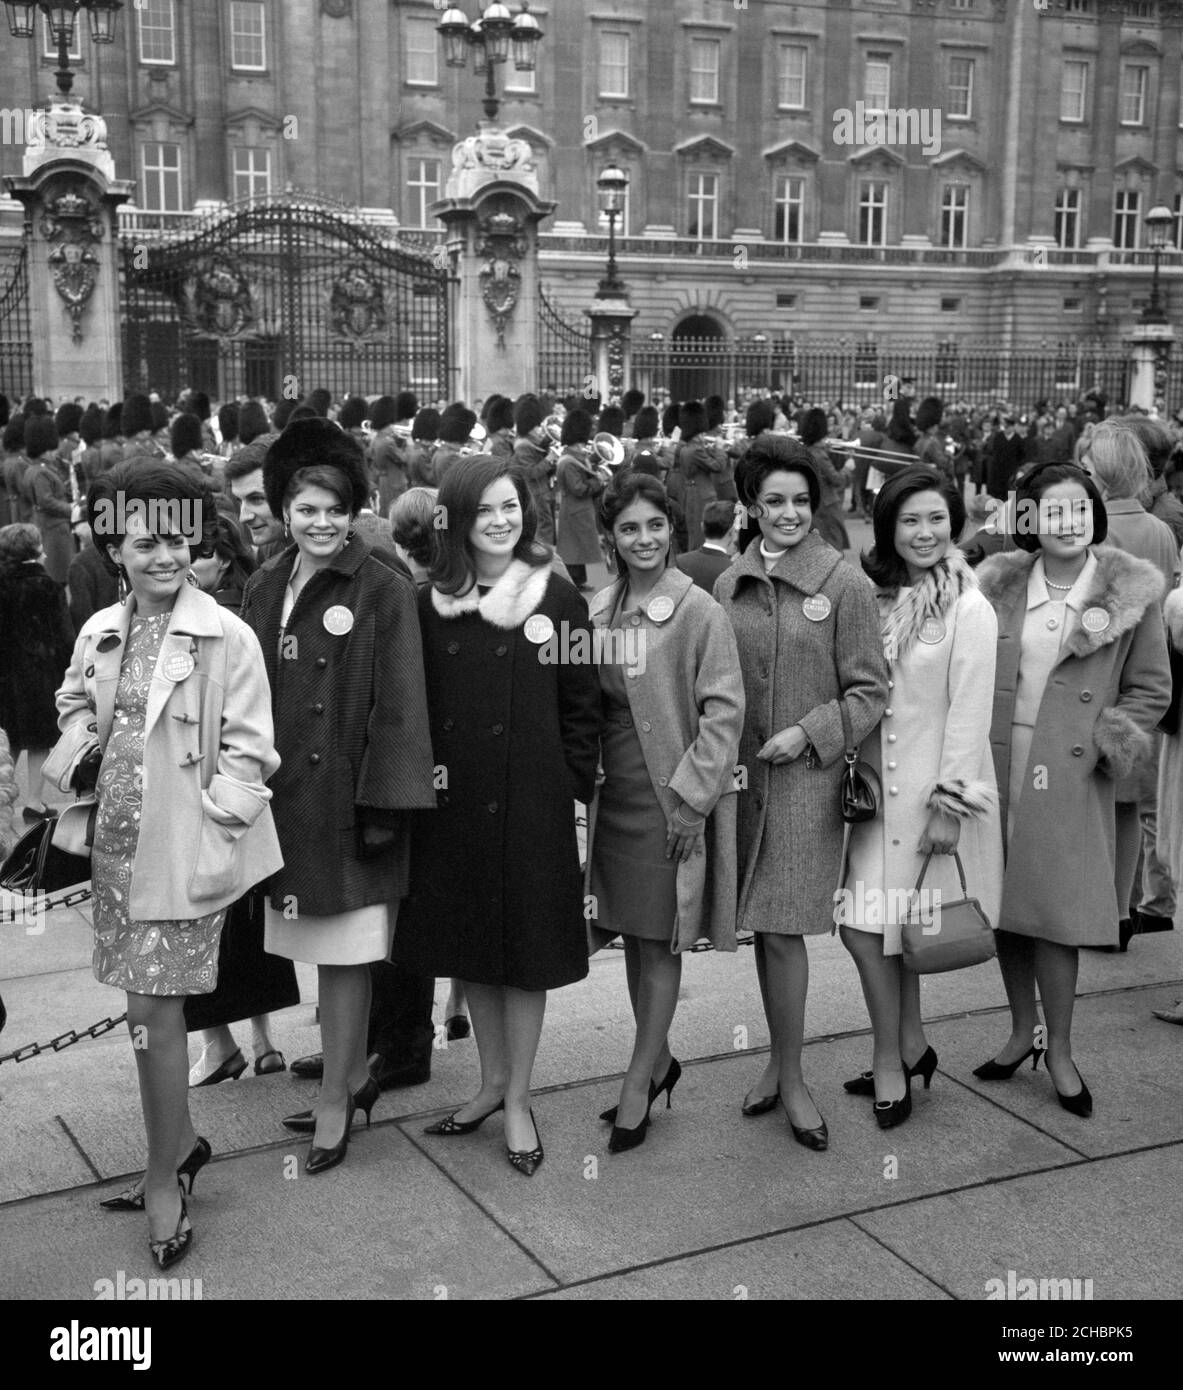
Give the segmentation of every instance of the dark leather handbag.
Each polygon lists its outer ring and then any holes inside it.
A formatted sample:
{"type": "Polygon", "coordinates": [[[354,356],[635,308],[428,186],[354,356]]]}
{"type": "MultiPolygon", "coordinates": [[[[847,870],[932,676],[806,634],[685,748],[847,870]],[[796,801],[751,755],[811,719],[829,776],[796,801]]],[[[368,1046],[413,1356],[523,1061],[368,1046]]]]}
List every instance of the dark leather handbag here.
{"type": "MultiPolygon", "coordinates": [[[[67,852],[52,844],[59,817],[55,814],[41,821],[22,836],[0,867],[0,889],[28,896],[47,895],[91,881],[90,857],[67,852]]],[[[90,833],[93,838],[93,812],[90,833]]]]}
{"type": "Polygon", "coordinates": [[[851,825],[874,819],[878,813],[881,796],[881,784],[877,772],[866,763],[858,761],[858,751],[854,744],[849,714],[844,699],[839,702],[845,741],[845,764],[840,787],[840,808],[843,821],[851,825]]]}
{"type": "MultiPolygon", "coordinates": [[[[915,901],[907,919],[902,925],[902,953],[904,967],[917,974],[942,973],[983,963],[996,956],[996,942],[992,926],[977,900],[969,897],[964,871],[959,854],[954,853],[963,897],[950,903],[942,901],[936,904],[927,924],[922,920],[925,914],[916,912],[920,902],[915,901]]],[[[918,896],[932,857],[931,850],[926,857],[918,878],[915,891],[918,896]]]]}

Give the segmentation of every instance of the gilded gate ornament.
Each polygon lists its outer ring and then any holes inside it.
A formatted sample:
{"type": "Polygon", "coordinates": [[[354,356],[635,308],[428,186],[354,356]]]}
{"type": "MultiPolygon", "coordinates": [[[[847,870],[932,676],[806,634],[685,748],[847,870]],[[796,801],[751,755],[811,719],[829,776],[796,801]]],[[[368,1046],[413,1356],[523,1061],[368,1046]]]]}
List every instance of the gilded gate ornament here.
{"type": "Polygon", "coordinates": [[[519,219],[504,210],[482,218],[478,226],[476,254],[486,260],[479,276],[482,298],[498,335],[498,346],[505,347],[505,330],[519,300],[522,278],[518,263],[528,254],[529,244],[519,219]]]}
{"type": "Polygon", "coordinates": [[[72,323],[72,341],[76,344],[83,342],[82,314],[93,293],[97,280],[99,259],[93,248],[103,237],[103,222],[99,204],[77,185],[50,200],[40,223],[41,232],[51,246],[48,262],[56,290],[64,302],[72,323]]]}
{"type": "Polygon", "coordinates": [[[387,317],[382,287],[361,265],[352,265],[333,280],[330,297],[330,310],[332,330],[335,334],[352,339],[355,344],[385,333],[387,317]]]}

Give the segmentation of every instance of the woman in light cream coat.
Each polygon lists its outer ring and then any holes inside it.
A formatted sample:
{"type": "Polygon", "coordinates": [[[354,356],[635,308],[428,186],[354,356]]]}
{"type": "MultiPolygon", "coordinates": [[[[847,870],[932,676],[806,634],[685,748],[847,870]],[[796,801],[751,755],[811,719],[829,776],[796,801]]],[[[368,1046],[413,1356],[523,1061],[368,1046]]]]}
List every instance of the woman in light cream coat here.
{"type": "Polygon", "coordinates": [[[913,910],[927,927],[939,924],[939,904],[963,897],[953,855],[959,855],[970,891],[992,922],[997,922],[1003,861],[997,794],[989,739],[997,640],[997,618],[955,542],[966,518],[962,497],[929,467],[912,467],[890,478],[877,495],[873,513],[875,545],[863,566],[877,584],[886,656],[890,666],[888,704],[877,733],[863,745],[862,756],[880,771],[883,793],[878,817],[854,827],[845,886],[836,894],[835,919],[859,971],[874,1031],[873,1069],[845,1084],[850,1093],[874,1096],[876,1120],[885,1130],[906,1120],[911,1110],[910,1078],[922,1074],[927,1089],[938,1059],[923,1035],[918,975],[902,967],[901,927],[913,910]],[[912,893],[929,852],[935,856],[929,863],[918,904],[912,893]]]}

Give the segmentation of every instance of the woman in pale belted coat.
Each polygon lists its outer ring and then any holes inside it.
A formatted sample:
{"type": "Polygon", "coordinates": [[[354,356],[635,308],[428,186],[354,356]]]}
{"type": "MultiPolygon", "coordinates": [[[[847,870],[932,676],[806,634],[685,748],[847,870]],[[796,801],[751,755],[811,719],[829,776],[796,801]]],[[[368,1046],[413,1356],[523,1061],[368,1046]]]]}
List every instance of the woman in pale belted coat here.
{"type": "Polygon", "coordinates": [[[1000,964],[1012,1015],[1012,1033],[999,1054],[974,1072],[982,1080],[1008,1080],[1024,1058],[1044,1055],[1063,1108],[1083,1118],[1091,1114],[1092,1098],[1072,1059],[1071,1032],[1079,946],[1116,944],[1118,916],[1113,867],[1115,786],[1143,756],[1170,698],[1169,666],[1161,613],[1162,575],[1152,564],[1102,544],[1107,534],[1106,508],[1091,478],[1072,465],[1048,464],[1027,475],[1018,491],[1017,551],[992,556],[978,568],[979,583],[998,616],[999,639],[994,712],[991,734],[1008,853],[997,936],[1000,964]],[[1036,1010],[1037,981],[1046,1019],[1046,1049],[1036,1010]]]}
{"type": "Polygon", "coordinates": [[[703,937],[720,950],[735,951],[735,766],[743,720],[744,697],[734,636],[719,604],[670,564],[671,504],[659,480],[630,471],[614,480],[601,502],[600,517],[619,563],[619,579],[594,599],[590,615],[603,645],[597,654],[603,702],[602,761],[605,774],[593,809],[588,861],[588,892],[595,911],[595,930],[624,937],[628,983],[637,1030],[618,1105],[603,1116],[614,1124],[609,1148],[616,1153],[644,1141],[651,1105],[664,1089],[669,1100],[682,1070],[667,1045],[681,978],[681,953],[703,937]]]}
{"type": "Polygon", "coordinates": [[[214,990],[224,909],[283,864],[264,782],[277,769],[268,684],[259,644],[249,627],[187,581],[192,557],[210,547],[216,515],[212,495],[183,470],[142,464],[116,467],[95,481],[88,497],[88,523],[130,592],[128,599],[93,615],[82,627],[57,700],[62,738],[49,761],[61,789],[98,790],[92,854],[96,978],[127,991],[127,1022],[132,1034],[148,1141],[148,1165],[142,1183],[103,1204],[112,1210],[147,1210],[151,1251],[162,1270],[182,1257],[193,1238],[183,1198],[178,1195],[178,1171],[191,1179],[210,1156],[209,1144],[195,1133],[188,1109],[185,996],[214,990]],[[155,514],[165,533],[149,531],[152,504],[173,504],[174,516],[155,514]]]}
{"type": "Polygon", "coordinates": [[[876,727],[887,701],[887,676],[872,585],[810,528],[821,489],[805,447],[785,436],[761,434],[737,468],[736,484],[759,528],[744,554],[716,581],[714,593],[735,629],[746,695],[746,717],[741,745],[737,848],[741,886],[736,928],[757,931],[756,961],[773,1047],[757,1093],[744,1104],[747,1115],[765,1113],[781,1096],[797,1141],[816,1150],[828,1147],[827,1129],[806,1087],[800,1066],[809,965],[804,937],[831,929],[843,838],[839,801],[845,739],[839,701],[845,702],[856,746],[876,727]]]}
{"type": "MultiPolygon", "coordinates": [[[[912,893],[927,855],[959,855],[970,890],[992,923],[997,921],[1002,868],[1002,844],[989,733],[998,628],[992,608],[979,591],[974,573],[955,543],[966,519],[962,494],[929,467],[913,467],[891,476],[876,495],[873,511],[875,546],[862,565],[877,587],[885,651],[890,670],[888,705],[878,731],[863,745],[862,756],[880,775],[884,794],[876,819],[853,826],[846,883],[836,899],[835,920],[858,969],[874,1033],[873,1068],[845,1084],[848,1093],[875,1097],[875,1119],[883,1130],[903,1122],[911,1112],[911,1077],[921,1074],[927,1089],[938,1061],[925,1039],[920,1007],[920,977],[901,966],[901,927],[914,903],[912,893]]],[[[928,861],[920,906],[925,926],[939,925],[939,906],[962,897],[954,860],[945,856],[928,861]]]]}

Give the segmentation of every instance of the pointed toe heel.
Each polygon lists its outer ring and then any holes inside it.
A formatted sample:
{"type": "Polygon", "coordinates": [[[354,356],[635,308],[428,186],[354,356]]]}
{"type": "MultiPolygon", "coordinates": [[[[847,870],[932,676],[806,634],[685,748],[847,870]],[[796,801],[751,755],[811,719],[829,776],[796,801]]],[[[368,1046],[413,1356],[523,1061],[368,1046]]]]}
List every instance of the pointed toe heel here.
{"type": "Polygon", "coordinates": [[[459,1111],[454,1112],[450,1115],[426,1127],[423,1133],[431,1135],[457,1136],[473,1133],[490,1117],[504,1109],[503,1099],[491,1110],[471,1121],[461,1122],[455,1118],[459,1111]]]}
{"type": "Polygon", "coordinates": [[[1087,1085],[1077,1069],[1077,1074],[1081,1083],[1081,1091],[1071,1096],[1065,1096],[1055,1088],[1059,1103],[1063,1109],[1081,1118],[1091,1118],[1093,1110],[1093,1099],[1087,1085]]]}
{"type": "Polygon", "coordinates": [[[310,1147],[305,1166],[305,1171],[309,1176],[324,1172],[340,1164],[344,1159],[348,1151],[352,1122],[356,1106],[356,1100],[352,1093],[348,1093],[344,1128],[341,1140],[334,1146],[323,1148],[317,1147],[314,1142],[310,1147]]]}
{"type": "Polygon", "coordinates": [[[1033,1070],[1037,1069],[1040,1058],[1046,1050],[1035,1044],[1013,1063],[1003,1064],[990,1060],[974,1069],[972,1074],[979,1079],[989,1081],[1011,1079],[1022,1064],[1029,1057],[1033,1058],[1033,1070]]]}
{"type": "Polygon", "coordinates": [[[530,1115],[538,1142],[534,1149],[526,1151],[515,1151],[507,1147],[507,1159],[511,1166],[517,1171],[527,1177],[532,1177],[538,1170],[544,1160],[544,1150],[536,1121],[531,1109],[530,1115]]]}

